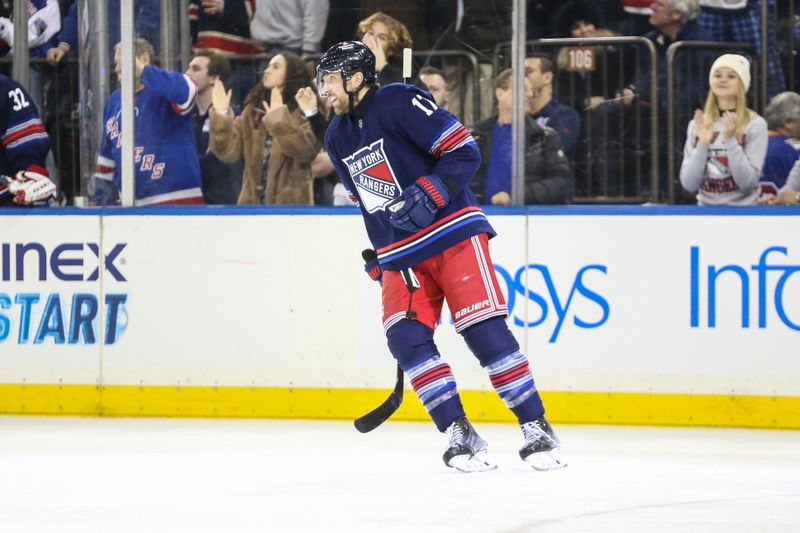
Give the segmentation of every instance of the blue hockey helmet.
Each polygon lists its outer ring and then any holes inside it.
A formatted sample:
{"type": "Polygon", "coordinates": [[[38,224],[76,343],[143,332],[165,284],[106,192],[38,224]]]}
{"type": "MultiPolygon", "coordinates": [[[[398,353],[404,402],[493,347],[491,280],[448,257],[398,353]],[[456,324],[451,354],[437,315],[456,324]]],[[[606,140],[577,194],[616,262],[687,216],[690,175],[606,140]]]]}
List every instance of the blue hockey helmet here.
{"type": "Polygon", "coordinates": [[[360,41],[344,41],[333,46],[324,53],[317,66],[317,85],[321,90],[321,82],[324,75],[332,73],[339,73],[345,86],[348,80],[357,72],[361,72],[364,77],[364,83],[353,92],[357,92],[365,83],[373,83],[377,81],[376,62],[373,52],[360,41]]]}

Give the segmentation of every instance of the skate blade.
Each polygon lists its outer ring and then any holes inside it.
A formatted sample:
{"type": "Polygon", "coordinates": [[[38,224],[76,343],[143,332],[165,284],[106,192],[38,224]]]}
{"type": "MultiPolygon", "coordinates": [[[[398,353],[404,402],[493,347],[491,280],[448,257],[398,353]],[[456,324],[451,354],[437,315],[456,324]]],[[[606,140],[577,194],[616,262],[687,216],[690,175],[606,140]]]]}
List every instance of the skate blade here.
{"type": "Polygon", "coordinates": [[[567,463],[560,457],[560,453],[558,449],[548,451],[544,452],[534,453],[525,458],[524,461],[531,465],[535,470],[542,471],[556,470],[566,467],[567,463]]]}
{"type": "Polygon", "coordinates": [[[460,472],[467,473],[473,473],[489,471],[497,469],[497,465],[482,453],[478,453],[473,456],[465,455],[459,455],[452,458],[447,466],[454,468],[460,472]]]}

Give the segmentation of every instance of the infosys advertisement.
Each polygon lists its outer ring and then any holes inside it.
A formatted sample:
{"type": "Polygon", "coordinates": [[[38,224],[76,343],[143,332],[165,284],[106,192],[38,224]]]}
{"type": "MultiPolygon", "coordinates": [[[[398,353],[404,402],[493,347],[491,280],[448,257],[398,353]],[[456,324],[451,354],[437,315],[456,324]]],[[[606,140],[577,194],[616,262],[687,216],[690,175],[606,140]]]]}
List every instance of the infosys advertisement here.
{"type": "MultiPolygon", "coordinates": [[[[140,216],[76,214],[60,216],[2,216],[0,246],[0,383],[98,383],[124,385],[193,385],[267,387],[385,387],[393,365],[381,328],[380,287],[363,274],[360,253],[368,244],[360,217],[356,213],[315,215],[306,210],[299,214],[210,215],[140,216]]],[[[800,216],[658,216],[600,213],[569,215],[506,214],[490,211],[490,220],[499,235],[489,243],[494,268],[509,308],[508,322],[529,358],[542,390],[728,394],[773,394],[800,397],[800,243],[800,216]]],[[[451,312],[445,309],[435,337],[442,356],[451,363],[463,389],[487,390],[487,377],[452,326],[451,312]]]]}

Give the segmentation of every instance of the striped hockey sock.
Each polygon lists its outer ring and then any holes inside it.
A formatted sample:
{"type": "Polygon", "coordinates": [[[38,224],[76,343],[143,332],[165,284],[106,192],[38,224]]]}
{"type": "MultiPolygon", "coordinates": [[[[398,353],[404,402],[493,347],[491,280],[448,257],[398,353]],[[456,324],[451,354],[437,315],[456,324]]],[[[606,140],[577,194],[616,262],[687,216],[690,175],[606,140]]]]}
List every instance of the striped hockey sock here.
{"type": "Polygon", "coordinates": [[[538,396],[528,362],[524,355],[517,351],[486,367],[492,384],[495,389],[507,406],[516,412],[516,408],[534,395],[538,396]]]}
{"type": "Polygon", "coordinates": [[[447,400],[458,396],[455,379],[448,364],[442,361],[438,356],[434,355],[428,359],[424,360],[406,371],[412,386],[426,409],[430,413],[437,407],[447,400]]]}

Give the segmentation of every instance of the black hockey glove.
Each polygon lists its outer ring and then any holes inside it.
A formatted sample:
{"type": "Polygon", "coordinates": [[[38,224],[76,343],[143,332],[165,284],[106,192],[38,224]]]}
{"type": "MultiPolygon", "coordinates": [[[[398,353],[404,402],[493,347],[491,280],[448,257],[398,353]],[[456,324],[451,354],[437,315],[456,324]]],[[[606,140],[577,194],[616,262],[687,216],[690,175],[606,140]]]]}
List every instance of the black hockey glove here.
{"type": "Polygon", "coordinates": [[[447,205],[449,201],[449,193],[447,188],[441,180],[434,176],[424,176],[417,179],[415,183],[406,188],[400,197],[388,206],[391,224],[398,228],[411,232],[420,231],[432,223],[438,210],[447,205]]]}

